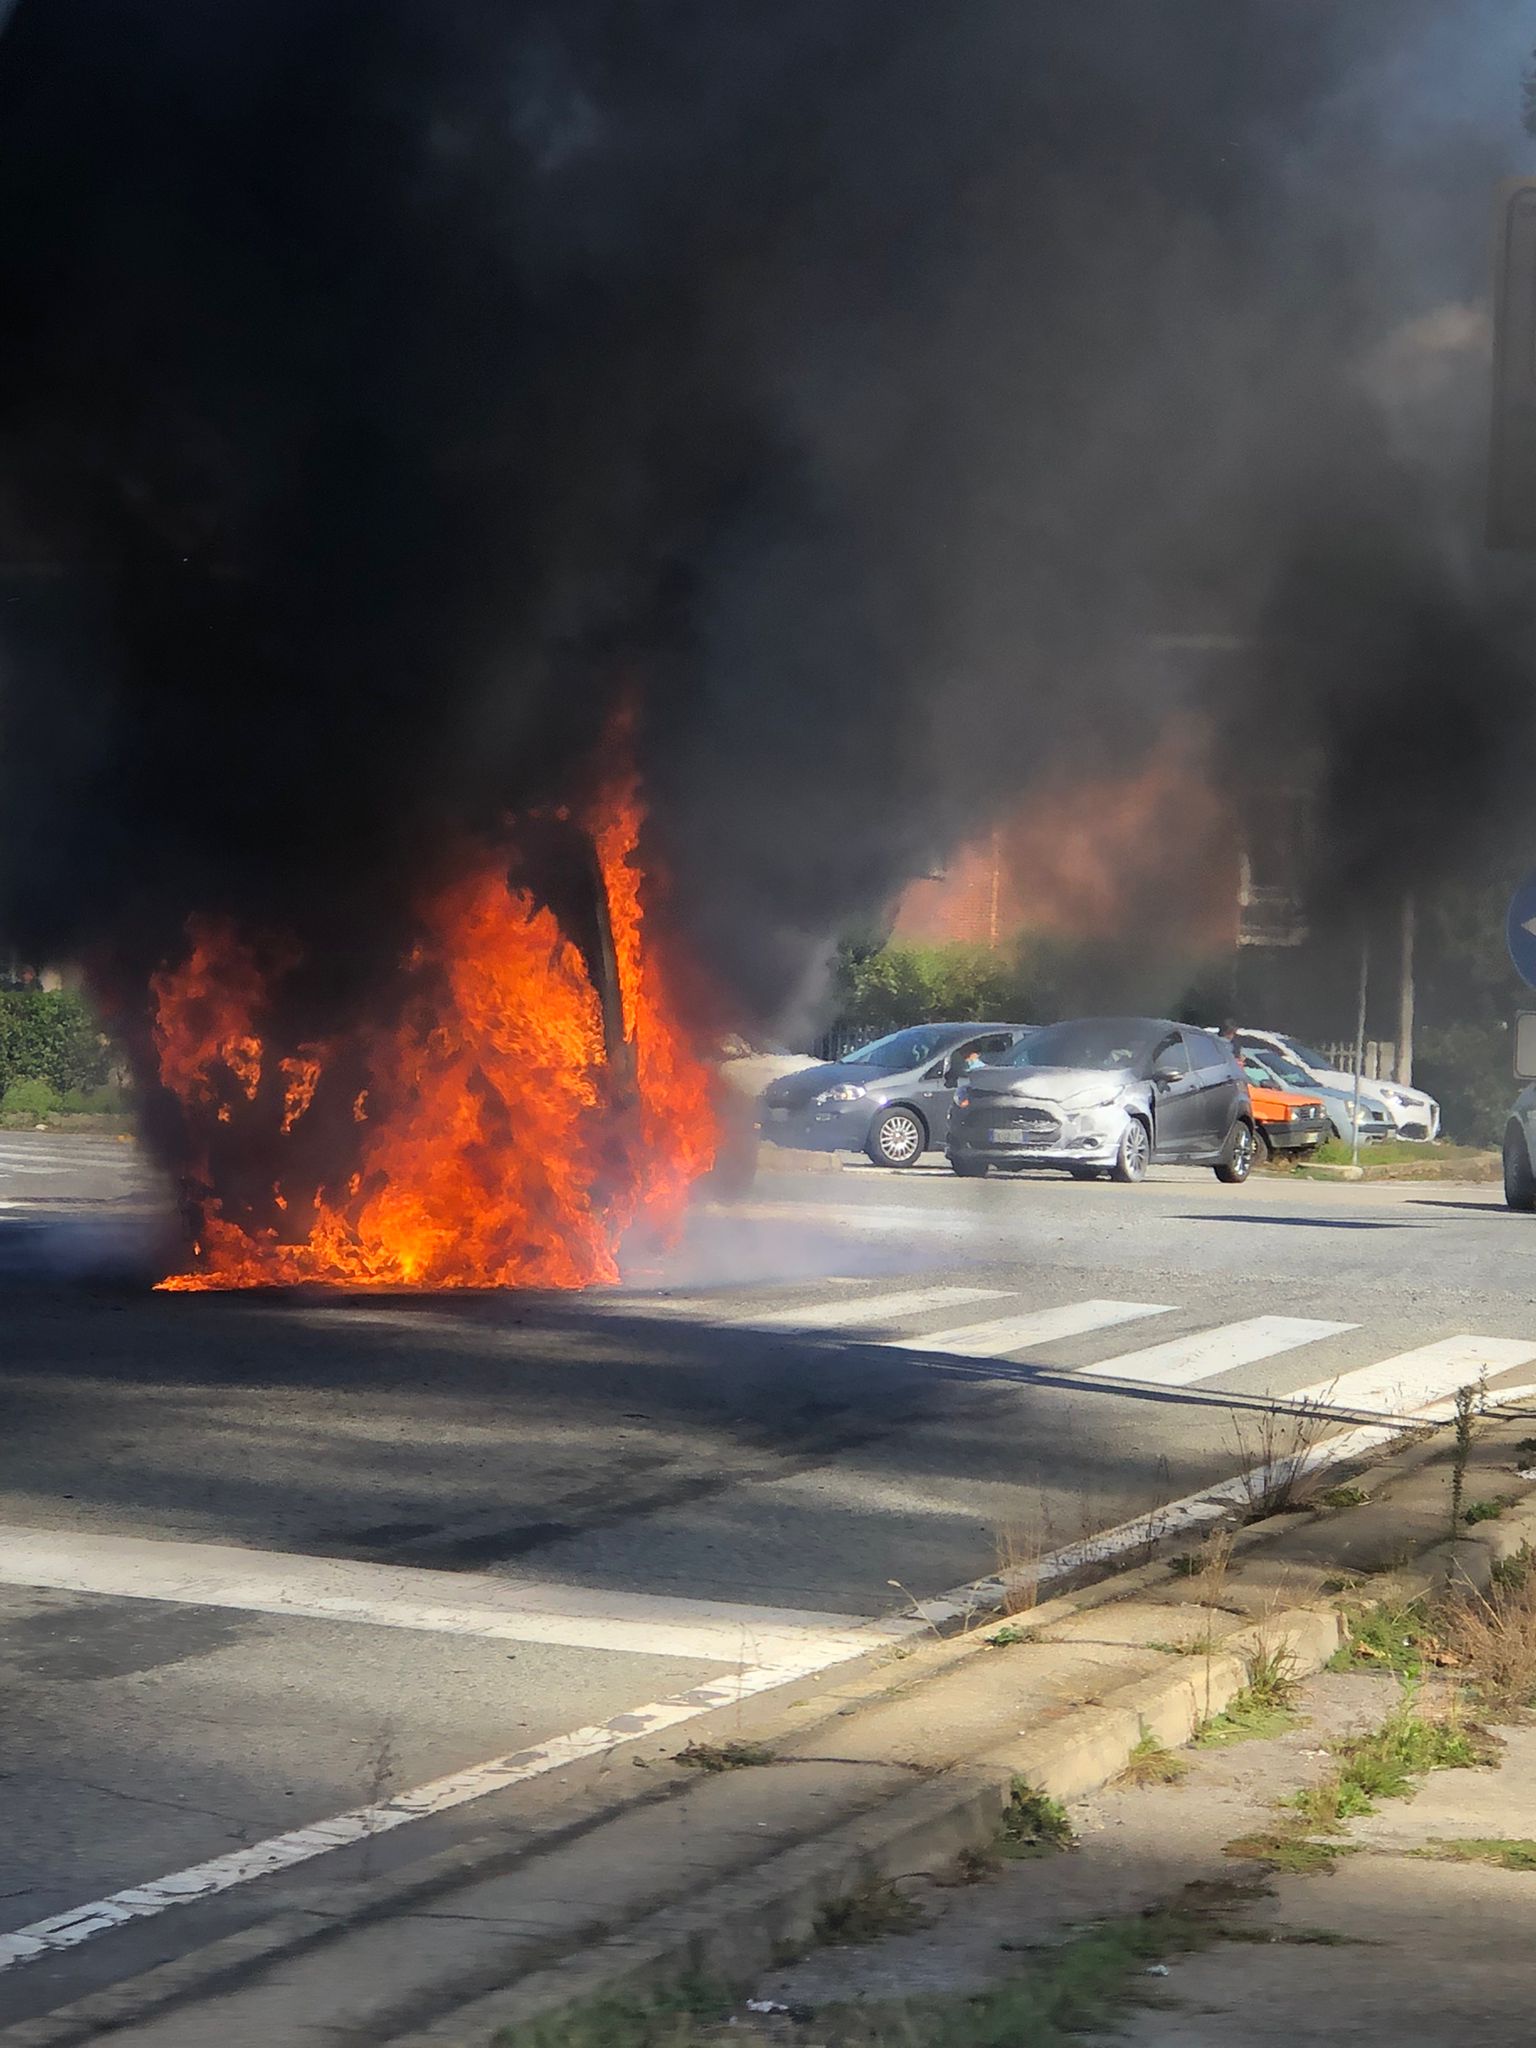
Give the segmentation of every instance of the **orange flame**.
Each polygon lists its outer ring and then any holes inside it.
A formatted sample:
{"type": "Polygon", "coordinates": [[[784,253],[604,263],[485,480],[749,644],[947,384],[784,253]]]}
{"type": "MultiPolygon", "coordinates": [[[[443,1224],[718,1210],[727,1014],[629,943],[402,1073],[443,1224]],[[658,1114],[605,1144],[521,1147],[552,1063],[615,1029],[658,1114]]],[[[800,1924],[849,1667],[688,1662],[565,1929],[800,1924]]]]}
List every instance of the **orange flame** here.
{"type": "Polygon", "coordinates": [[[160,1282],[167,1289],[197,1289],[318,1283],[426,1288],[520,1286],[574,1288],[618,1278],[617,1247],[637,1216],[663,1226],[678,1215],[690,1183],[714,1161],[713,1078],[691,1048],[647,933],[635,854],[643,815],[630,776],[609,784],[588,821],[606,888],[633,1087],[608,1063],[601,1003],[582,956],[548,909],[508,882],[505,859],[486,851],[424,909],[420,939],[406,966],[407,1000],[393,1030],[360,1032],[349,1045],[300,1045],[272,1060],[260,1032],[269,987],[250,948],[228,927],[193,921],[187,960],[153,979],[160,1080],[177,1096],[196,1147],[191,1179],[210,1185],[217,1124],[261,1118],[261,1155],[278,1161],[269,1221],[216,1191],[204,1202],[196,1268],[160,1282]],[[305,1120],[322,1115],[328,1073],[336,1072],[341,1123],[353,1133],[353,1156],[341,1187],[301,1183],[305,1120]]]}

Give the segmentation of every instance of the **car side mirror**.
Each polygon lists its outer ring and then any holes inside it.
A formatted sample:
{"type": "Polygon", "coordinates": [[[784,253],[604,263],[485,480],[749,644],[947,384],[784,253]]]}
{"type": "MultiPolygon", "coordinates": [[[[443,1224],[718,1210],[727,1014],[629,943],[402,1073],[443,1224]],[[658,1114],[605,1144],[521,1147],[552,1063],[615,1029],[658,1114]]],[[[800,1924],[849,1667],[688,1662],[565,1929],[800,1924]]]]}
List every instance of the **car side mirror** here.
{"type": "Polygon", "coordinates": [[[1183,1078],[1183,1070],[1162,1061],[1153,1068],[1152,1077],[1154,1082],[1169,1085],[1183,1078]]]}

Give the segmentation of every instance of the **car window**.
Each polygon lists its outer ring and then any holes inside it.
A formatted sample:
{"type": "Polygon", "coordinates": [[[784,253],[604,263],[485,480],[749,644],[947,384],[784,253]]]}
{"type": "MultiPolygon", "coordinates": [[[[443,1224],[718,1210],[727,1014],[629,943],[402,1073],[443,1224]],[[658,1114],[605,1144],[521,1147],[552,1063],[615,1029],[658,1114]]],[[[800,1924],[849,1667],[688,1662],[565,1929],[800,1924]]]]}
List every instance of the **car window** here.
{"type": "Polygon", "coordinates": [[[881,1038],[844,1055],[842,1064],[866,1065],[879,1072],[898,1073],[918,1066],[946,1052],[963,1038],[963,1031],[928,1026],[910,1028],[881,1038]]]}
{"type": "Polygon", "coordinates": [[[1008,1050],[1015,1041],[1015,1033],[994,1033],[966,1045],[965,1051],[979,1053],[985,1060],[997,1054],[1008,1050]]]}
{"type": "Polygon", "coordinates": [[[1154,1051],[1150,1064],[1153,1069],[1163,1069],[1176,1076],[1187,1075],[1190,1071],[1190,1056],[1180,1037],[1170,1036],[1159,1042],[1154,1051]]]}
{"type": "Polygon", "coordinates": [[[1021,1039],[999,1063],[1011,1066],[1106,1071],[1134,1071],[1146,1061],[1156,1037],[1156,1027],[1141,1019],[1110,1018],[1078,1020],[1045,1027],[1021,1039]]]}
{"type": "Polygon", "coordinates": [[[1276,1088],[1283,1088],[1284,1084],[1278,1075],[1252,1054],[1245,1054],[1242,1059],[1242,1065],[1245,1076],[1252,1083],[1261,1087],[1276,1088]]]}
{"type": "Polygon", "coordinates": [[[1229,1063],[1227,1051],[1219,1041],[1208,1033],[1195,1030],[1185,1030],[1182,1035],[1195,1071],[1227,1073],[1229,1063]]]}

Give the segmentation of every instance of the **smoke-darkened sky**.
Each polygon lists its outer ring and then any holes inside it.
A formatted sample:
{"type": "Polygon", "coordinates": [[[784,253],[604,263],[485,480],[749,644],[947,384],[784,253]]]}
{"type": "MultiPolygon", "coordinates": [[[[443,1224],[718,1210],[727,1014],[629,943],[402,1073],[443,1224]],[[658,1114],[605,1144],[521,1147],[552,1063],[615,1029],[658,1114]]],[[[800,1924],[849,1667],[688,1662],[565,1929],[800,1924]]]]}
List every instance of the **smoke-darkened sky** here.
{"type": "Polygon", "coordinates": [[[419,879],[504,808],[555,796],[621,694],[640,696],[654,830],[683,924],[737,1013],[762,1020],[793,1006],[829,936],[1039,777],[1135,761],[1190,699],[1211,710],[1235,759],[1253,734],[1324,752],[1324,856],[1364,887],[1442,862],[1464,819],[1504,815],[1533,766],[1527,568],[1482,550],[1488,229],[1493,181],[1527,166],[1518,83],[1536,17],[1510,0],[778,0],[545,0],[19,0],[0,36],[0,493],[11,560],[0,650],[0,870],[8,925],[31,951],[105,953],[130,977],[162,957],[189,911],[228,910],[306,941],[344,1003],[397,944],[419,879]],[[1219,633],[1242,645],[1213,670],[1168,659],[1167,637],[1219,633]]]}

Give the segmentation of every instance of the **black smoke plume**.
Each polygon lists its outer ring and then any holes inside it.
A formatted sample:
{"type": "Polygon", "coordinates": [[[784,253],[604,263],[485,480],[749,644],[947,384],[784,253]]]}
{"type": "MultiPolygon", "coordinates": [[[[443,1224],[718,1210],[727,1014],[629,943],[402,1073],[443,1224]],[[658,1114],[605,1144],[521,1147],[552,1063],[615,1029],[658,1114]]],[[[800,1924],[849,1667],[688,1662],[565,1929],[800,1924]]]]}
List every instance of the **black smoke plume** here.
{"type": "Polygon", "coordinates": [[[964,0],[645,0],[244,0],[21,0],[0,36],[0,499],[6,530],[0,873],[8,932],[32,956],[87,955],[130,1001],[196,910],[291,934],[305,948],[310,1030],[356,1008],[396,950],[421,879],[506,808],[558,797],[614,702],[638,697],[654,832],[681,923],[736,1019],[763,1022],[794,1007],[832,935],[1042,773],[1133,760],[1177,707],[1204,707],[1239,790],[1261,747],[1322,750],[1325,861],[1368,890],[1518,792],[1532,762],[1522,574],[1489,567],[1477,544],[1488,190],[1517,160],[1523,10],[1500,0],[964,0]],[[1200,641],[1227,651],[1199,663],[1165,651],[1200,641]],[[1404,853],[1403,792],[1420,826],[1404,853]]]}

